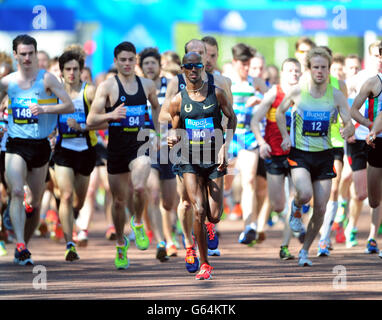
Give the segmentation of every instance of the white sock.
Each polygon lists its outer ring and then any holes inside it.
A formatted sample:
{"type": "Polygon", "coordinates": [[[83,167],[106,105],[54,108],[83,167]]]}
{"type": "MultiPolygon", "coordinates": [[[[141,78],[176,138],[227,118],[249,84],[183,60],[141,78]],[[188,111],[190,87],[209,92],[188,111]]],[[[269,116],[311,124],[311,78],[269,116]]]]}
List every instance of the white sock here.
{"type": "Polygon", "coordinates": [[[330,241],[330,237],[331,229],[333,223],[336,215],[338,206],[338,202],[336,201],[328,201],[327,205],[323,224],[321,230],[321,236],[320,240],[325,240],[328,242],[330,241]]]}

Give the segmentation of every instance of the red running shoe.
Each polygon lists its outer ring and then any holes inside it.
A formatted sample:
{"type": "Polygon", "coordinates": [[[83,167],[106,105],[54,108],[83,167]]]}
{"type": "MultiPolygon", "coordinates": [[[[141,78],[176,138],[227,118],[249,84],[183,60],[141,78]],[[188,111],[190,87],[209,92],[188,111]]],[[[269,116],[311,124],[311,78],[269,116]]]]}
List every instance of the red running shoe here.
{"type": "Polygon", "coordinates": [[[204,263],[201,267],[199,272],[196,276],[195,279],[198,280],[207,280],[211,279],[212,275],[211,274],[213,269],[214,268],[206,263],[204,263]]]}

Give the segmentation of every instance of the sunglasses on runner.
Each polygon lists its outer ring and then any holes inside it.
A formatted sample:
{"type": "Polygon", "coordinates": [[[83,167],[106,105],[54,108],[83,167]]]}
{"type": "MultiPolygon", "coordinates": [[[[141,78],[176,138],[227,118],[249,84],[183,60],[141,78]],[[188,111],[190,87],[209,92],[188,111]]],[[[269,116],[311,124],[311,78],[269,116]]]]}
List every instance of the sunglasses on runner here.
{"type": "Polygon", "coordinates": [[[201,63],[188,63],[184,64],[181,66],[188,70],[192,70],[194,68],[199,69],[203,68],[203,64],[201,63]]]}

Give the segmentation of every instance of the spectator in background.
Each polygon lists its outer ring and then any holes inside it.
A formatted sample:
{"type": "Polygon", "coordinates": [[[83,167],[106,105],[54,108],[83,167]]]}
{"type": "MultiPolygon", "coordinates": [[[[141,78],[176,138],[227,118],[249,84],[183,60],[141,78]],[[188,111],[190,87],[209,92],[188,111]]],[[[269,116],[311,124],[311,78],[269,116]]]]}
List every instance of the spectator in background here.
{"type": "Polygon", "coordinates": [[[259,53],[258,51],[254,50],[254,57],[250,59],[249,75],[254,78],[263,78],[265,70],[265,67],[266,65],[264,56],[259,53]]]}
{"type": "Polygon", "coordinates": [[[302,73],[303,73],[307,70],[306,61],[307,54],[311,49],[316,47],[316,45],[314,41],[307,37],[302,37],[298,39],[298,40],[295,44],[295,55],[296,59],[300,62],[302,69],[302,73]]]}
{"type": "Polygon", "coordinates": [[[49,62],[48,71],[54,75],[59,81],[60,83],[64,83],[63,82],[61,75],[61,70],[60,70],[58,57],[53,57],[49,62]]]}
{"type": "Polygon", "coordinates": [[[339,80],[345,80],[346,78],[345,71],[344,73],[345,61],[345,57],[341,54],[338,53],[333,55],[333,60],[332,64],[330,68],[330,73],[331,75],[339,80]]]}
{"type": "Polygon", "coordinates": [[[345,59],[345,63],[344,70],[346,78],[347,79],[357,74],[362,68],[362,64],[361,59],[358,55],[354,54],[349,54],[345,59]]]}
{"type": "Polygon", "coordinates": [[[170,79],[177,75],[181,73],[181,63],[179,55],[176,52],[172,51],[166,51],[162,54],[161,59],[161,76],[170,79]]]}
{"type": "Polygon", "coordinates": [[[279,70],[275,65],[272,64],[267,66],[266,67],[264,74],[264,79],[267,85],[269,86],[276,85],[280,83],[280,79],[279,70]]]}
{"type": "Polygon", "coordinates": [[[221,74],[220,69],[219,71],[217,67],[218,53],[218,44],[215,38],[211,36],[206,36],[202,38],[203,43],[204,42],[206,49],[206,64],[205,66],[206,72],[211,73],[221,74]]]}
{"type": "Polygon", "coordinates": [[[81,81],[86,82],[91,84],[92,83],[93,83],[92,73],[90,68],[86,66],[85,66],[82,71],[81,76],[81,81]]]}
{"type": "Polygon", "coordinates": [[[39,50],[37,54],[38,61],[38,65],[40,69],[48,70],[47,69],[49,68],[49,64],[50,58],[47,52],[42,50],[39,50]]]}

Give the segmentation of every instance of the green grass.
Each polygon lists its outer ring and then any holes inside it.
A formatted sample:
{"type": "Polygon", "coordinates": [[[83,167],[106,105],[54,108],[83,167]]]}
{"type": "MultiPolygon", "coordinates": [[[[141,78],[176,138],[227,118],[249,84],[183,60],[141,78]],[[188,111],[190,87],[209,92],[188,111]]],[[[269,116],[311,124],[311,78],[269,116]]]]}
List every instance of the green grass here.
{"type": "MultiPolygon", "coordinates": [[[[286,41],[288,45],[288,51],[289,57],[294,57],[295,43],[299,37],[240,37],[216,34],[209,34],[217,39],[219,46],[219,53],[218,66],[221,67],[224,63],[232,60],[231,47],[240,42],[245,43],[257,49],[266,59],[266,64],[274,64],[280,67],[281,61],[277,61],[275,55],[275,50],[277,50],[275,43],[280,39],[286,41]]],[[[207,34],[203,34],[197,24],[183,23],[176,23],[174,30],[174,40],[176,51],[182,58],[184,54],[184,44],[191,39],[194,38],[200,39],[207,34]]],[[[328,46],[332,49],[333,53],[340,53],[344,55],[353,54],[357,54],[363,58],[363,39],[356,37],[329,37],[329,41],[328,46]]]]}

